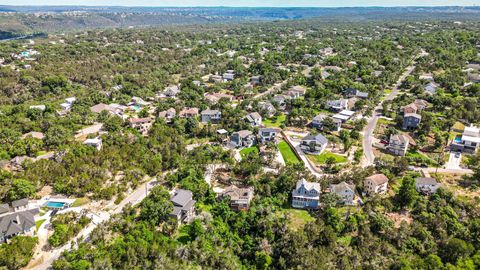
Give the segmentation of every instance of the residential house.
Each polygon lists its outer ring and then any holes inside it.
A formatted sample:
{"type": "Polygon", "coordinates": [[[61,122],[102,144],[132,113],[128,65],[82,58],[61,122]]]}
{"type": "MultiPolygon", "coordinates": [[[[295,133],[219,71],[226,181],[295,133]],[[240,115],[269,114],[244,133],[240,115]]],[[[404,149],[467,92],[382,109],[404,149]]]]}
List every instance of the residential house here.
{"type": "Polygon", "coordinates": [[[368,98],[369,94],[367,92],[363,92],[357,89],[353,88],[347,88],[345,91],[346,96],[349,97],[355,97],[364,98],[368,98]]]}
{"type": "Polygon", "coordinates": [[[473,125],[464,127],[463,133],[460,139],[461,140],[455,139],[451,145],[451,149],[454,150],[463,151],[469,153],[475,153],[480,147],[480,128],[473,125]]]}
{"type": "Polygon", "coordinates": [[[324,151],[328,143],[328,141],[323,135],[319,134],[317,135],[308,135],[302,139],[301,144],[300,142],[300,147],[302,151],[308,154],[318,155],[324,151]]]}
{"type": "Polygon", "coordinates": [[[102,146],[102,139],[98,138],[88,139],[83,142],[83,144],[94,147],[95,148],[99,151],[101,150],[102,146]]]}
{"type": "Polygon", "coordinates": [[[327,101],[327,107],[332,110],[335,111],[349,110],[348,109],[348,105],[349,107],[348,100],[349,99],[340,99],[336,100],[333,100],[327,101]]]}
{"type": "Polygon", "coordinates": [[[255,112],[247,114],[246,119],[247,122],[253,127],[258,127],[262,125],[262,119],[261,115],[257,112],[255,112]]]}
{"type": "Polygon", "coordinates": [[[276,95],[272,98],[272,102],[277,103],[279,109],[281,110],[285,110],[287,105],[287,100],[291,99],[291,97],[286,95],[276,95]]]}
{"type": "Polygon", "coordinates": [[[158,117],[161,118],[165,119],[166,124],[167,123],[171,123],[176,115],[176,110],[174,108],[170,108],[164,111],[160,112],[159,111],[158,117]]]}
{"type": "Polygon", "coordinates": [[[69,111],[73,105],[73,104],[76,100],[76,98],[74,97],[69,97],[71,98],[66,98],[64,103],[60,104],[61,108],[65,111],[69,111]]]}
{"type": "Polygon", "coordinates": [[[393,134],[390,136],[389,143],[387,149],[394,155],[401,156],[405,156],[407,152],[409,143],[409,141],[408,137],[404,135],[393,134]]]}
{"type": "Polygon", "coordinates": [[[405,106],[401,107],[400,111],[404,114],[413,114],[417,113],[418,109],[416,105],[417,104],[412,103],[410,104],[409,104],[405,106]]]}
{"type": "Polygon", "coordinates": [[[227,72],[223,74],[222,78],[227,81],[231,81],[235,79],[235,72],[232,70],[227,70],[227,72]]]}
{"type": "Polygon", "coordinates": [[[439,85],[434,82],[430,82],[429,84],[424,87],[425,90],[427,94],[434,95],[436,92],[439,86],[439,85]]]}
{"type": "Polygon", "coordinates": [[[102,103],[95,105],[91,107],[90,108],[91,112],[96,113],[102,113],[100,112],[106,111],[112,114],[115,114],[115,109],[108,105],[103,103],[102,103]]]}
{"type": "Polygon", "coordinates": [[[422,99],[414,99],[416,100],[412,103],[415,104],[418,110],[418,111],[422,111],[428,106],[428,102],[422,99]]]}
{"type": "Polygon", "coordinates": [[[232,145],[236,147],[248,147],[252,146],[255,142],[255,137],[251,131],[247,130],[243,130],[236,132],[232,133],[230,140],[232,145]]]}
{"type": "Polygon", "coordinates": [[[216,93],[211,93],[213,94],[208,93],[204,95],[205,99],[211,104],[215,104],[219,102],[220,99],[224,98],[228,100],[229,102],[233,101],[234,97],[234,96],[228,94],[216,93]]]}
{"type": "Polygon", "coordinates": [[[219,83],[223,82],[223,77],[220,75],[211,75],[209,79],[210,81],[215,83],[219,83]]]}
{"type": "Polygon", "coordinates": [[[205,123],[210,122],[216,124],[220,122],[221,118],[221,112],[217,110],[205,109],[207,110],[202,111],[201,114],[201,121],[205,123]]]}
{"type": "Polygon", "coordinates": [[[355,185],[351,184],[347,184],[346,182],[342,182],[338,184],[332,184],[330,187],[330,191],[334,193],[338,196],[338,203],[348,205],[352,205],[354,204],[354,200],[356,196],[355,187],[355,185]]]}
{"type": "Polygon", "coordinates": [[[420,123],[421,121],[422,116],[416,113],[406,113],[403,118],[403,122],[402,127],[403,130],[409,130],[416,129],[420,123]]]}
{"type": "Polygon", "coordinates": [[[177,94],[180,93],[180,87],[177,85],[171,85],[167,87],[164,90],[163,94],[167,97],[172,97],[170,98],[176,97],[177,94]]]}
{"type": "Polygon", "coordinates": [[[194,218],[195,214],[195,205],[196,201],[193,198],[192,192],[188,190],[178,189],[173,192],[171,199],[171,201],[173,204],[173,209],[170,216],[176,219],[179,224],[184,223],[188,223],[194,218]]]}
{"type": "Polygon", "coordinates": [[[225,197],[229,197],[230,201],[230,206],[232,210],[237,211],[247,211],[254,196],[254,189],[253,187],[243,188],[239,188],[234,185],[232,185],[228,187],[221,193],[220,197],[225,198],[225,197]]]}
{"type": "Polygon", "coordinates": [[[375,194],[383,194],[387,192],[388,178],[383,174],[376,174],[365,178],[364,183],[364,191],[368,194],[370,195],[375,194]]]}
{"type": "Polygon", "coordinates": [[[419,192],[423,194],[429,194],[436,193],[437,190],[442,186],[441,183],[438,183],[435,178],[427,177],[420,177],[415,179],[416,185],[416,190],[419,192]]]}
{"type": "Polygon", "coordinates": [[[265,112],[268,118],[273,117],[275,115],[276,111],[275,107],[269,102],[259,102],[258,105],[261,111],[265,112]]]}
{"type": "Polygon", "coordinates": [[[292,192],[292,207],[296,208],[307,209],[317,209],[319,206],[320,197],[321,191],[320,184],[313,182],[309,182],[303,179],[296,182],[296,188],[292,192]]]}
{"type": "Polygon", "coordinates": [[[129,118],[128,121],[131,127],[137,130],[143,135],[147,135],[149,130],[152,126],[154,121],[153,118],[147,117],[145,118],[129,118]]]}
{"type": "Polygon", "coordinates": [[[286,93],[286,95],[290,96],[293,99],[298,98],[304,96],[306,92],[306,88],[302,86],[292,86],[286,93]]]}
{"type": "Polygon", "coordinates": [[[261,84],[261,76],[252,76],[250,80],[250,81],[253,85],[257,85],[261,84]]]}
{"type": "Polygon", "coordinates": [[[8,204],[0,204],[0,243],[5,242],[9,239],[13,237],[18,235],[22,235],[33,236],[35,228],[35,220],[34,216],[39,213],[39,208],[27,209],[28,201],[27,199],[23,199],[18,201],[13,201],[10,208],[8,204]]]}
{"type": "Polygon", "coordinates": [[[343,123],[348,121],[355,113],[354,111],[347,110],[343,110],[338,113],[332,116],[333,119],[336,119],[342,122],[343,123]]]}
{"type": "Polygon", "coordinates": [[[325,114],[320,114],[316,116],[315,116],[312,121],[311,124],[312,127],[317,129],[319,130],[323,130],[324,126],[324,122],[327,118],[331,119],[334,125],[334,127],[333,131],[340,131],[342,123],[342,121],[338,119],[334,118],[331,117],[325,114]]]}
{"type": "Polygon", "coordinates": [[[44,111],[46,110],[46,106],[44,105],[33,105],[28,108],[30,109],[44,111]]]}
{"type": "Polygon", "coordinates": [[[199,114],[199,109],[197,108],[185,108],[179,112],[179,117],[182,118],[190,118],[197,117],[199,114]]]}
{"type": "Polygon", "coordinates": [[[278,133],[278,130],[274,128],[261,128],[259,131],[260,142],[263,144],[269,142],[274,142],[276,141],[276,137],[278,133]]]}

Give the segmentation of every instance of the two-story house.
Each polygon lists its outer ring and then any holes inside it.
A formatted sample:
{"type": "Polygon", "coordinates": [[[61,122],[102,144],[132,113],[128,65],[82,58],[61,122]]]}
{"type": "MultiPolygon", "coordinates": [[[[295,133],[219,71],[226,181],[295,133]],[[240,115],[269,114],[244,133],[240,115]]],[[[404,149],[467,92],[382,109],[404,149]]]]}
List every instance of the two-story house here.
{"type": "Polygon", "coordinates": [[[335,111],[349,110],[348,101],[347,99],[346,99],[340,99],[336,100],[331,100],[327,101],[327,107],[332,110],[335,111]]]}
{"type": "Polygon", "coordinates": [[[301,143],[300,144],[300,149],[304,152],[308,154],[318,155],[324,151],[328,143],[328,141],[323,135],[319,134],[317,135],[308,135],[302,139],[301,143]]]}
{"type": "Polygon", "coordinates": [[[420,177],[415,179],[416,185],[416,189],[419,193],[426,194],[426,195],[436,193],[437,190],[442,186],[441,183],[438,183],[435,178],[427,177],[420,177]]]}
{"type": "Polygon", "coordinates": [[[231,144],[235,147],[248,147],[252,146],[255,142],[255,137],[253,133],[251,131],[247,130],[240,130],[242,131],[235,132],[231,134],[230,140],[231,144]]]}
{"type": "Polygon", "coordinates": [[[307,209],[318,209],[319,205],[321,190],[319,183],[309,182],[303,179],[296,182],[296,188],[292,192],[292,207],[296,208],[307,209]]]}
{"type": "Polygon", "coordinates": [[[370,195],[377,194],[383,194],[387,192],[388,178],[383,174],[376,174],[365,178],[364,183],[364,192],[370,195]]]}
{"type": "Polygon", "coordinates": [[[393,133],[390,137],[389,142],[387,149],[394,155],[401,156],[405,156],[407,152],[409,143],[409,140],[406,136],[402,135],[395,134],[394,136],[393,133]]]}
{"type": "Polygon", "coordinates": [[[265,115],[270,118],[271,117],[273,117],[275,115],[276,111],[275,107],[269,102],[259,102],[258,105],[260,110],[266,113],[263,115],[265,115]]]}
{"type": "Polygon", "coordinates": [[[171,201],[173,204],[173,209],[171,213],[170,212],[170,217],[175,218],[179,224],[182,223],[188,223],[194,218],[195,214],[195,205],[196,201],[193,198],[192,192],[188,190],[178,189],[173,192],[171,199],[171,201]]]}
{"type": "Polygon", "coordinates": [[[312,119],[311,124],[312,127],[317,129],[319,130],[323,130],[325,121],[327,118],[331,119],[333,126],[334,127],[332,131],[340,131],[342,123],[342,121],[336,118],[333,118],[325,114],[319,114],[312,119]]]}
{"type": "Polygon", "coordinates": [[[252,187],[244,188],[240,188],[234,185],[232,185],[228,187],[221,193],[220,197],[229,197],[230,201],[230,206],[232,210],[237,211],[247,211],[254,196],[254,188],[252,187]]]}
{"type": "Polygon", "coordinates": [[[199,109],[197,108],[185,108],[179,112],[179,117],[182,118],[194,118],[198,116],[199,114],[199,109]]]}
{"type": "Polygon", "coordinates": [[[86,139],[83,143],[83,144],[94,147],[96,149],[99,151],[101,150],[102,146],[102,139],[98,137],[90,139],[86,139]]]}
{"type": "Polygon", "coordinates": [[[165,119],[166,124],[167,123],[171,123],[176,115],[176,110],[174,108],[170,108],[164,111],[159,112],[158,117],[161,118],[165,119]]]}
{"type": "Polygon", "coordinates": [[[276,141],[276,137],[279,132],[277,129],[273,128],[261,128],[259,131],[260,142],[263,144],[269,142],[274,142],[276,141]]]}
{"type": "Polygon", "coordinates": [[[220,122],[221,118],[221,112],[217,110],[205,109],[207,110],[202,111],[201,114],[201,121],[205,123],[211,122],[212,123],[216,124],[220,122]]]}
{"type": "Polygon", "coordinates": [[[346,182],[342,182],[338,184],[332,184],[330,187],[330,191],[334,193],[338,196],[338,203],[348,205],[352,205],[354,204],[354,200],[356,196],[355,187],[355,185],[351,184],[347,184],[346,182]]]}
{"type": "Polygon", "coordinates": [[[11,202],[11,205],[5,204],[0,204],[0,243],[6,242],[9,239],[13,237],[18,235],[22,235],[33,236],[35,229],[35,220],[34,216],[39,213],[39,209],[37,208],[28,209],[28,199],[22,199],[11,202]]]}
{"type": "Polygon", "coordinates": [[[128,121],[131,127],[135,129],[140,132],[144,136],[148,134],[149,129],[152,127],[153,123],[153,119],[149,117],[145,117],[147,118],[129,118],[128,121]]]}
{"type": "Polygon", "coordinates": [[[255,112],[247,114],[246,118],[245,118],[247,122],[248,123],[253,127],[260,127],[262,124],[262,119],[261,115],[257,112],[255,112]]]}
{"type": "Polygon", "coordinates": [[[405,130],[412,130],[417,128],[420,123],[422,118],[420,114],[414,113],[405,113],[403,119],[402,129],[405,130]]]}

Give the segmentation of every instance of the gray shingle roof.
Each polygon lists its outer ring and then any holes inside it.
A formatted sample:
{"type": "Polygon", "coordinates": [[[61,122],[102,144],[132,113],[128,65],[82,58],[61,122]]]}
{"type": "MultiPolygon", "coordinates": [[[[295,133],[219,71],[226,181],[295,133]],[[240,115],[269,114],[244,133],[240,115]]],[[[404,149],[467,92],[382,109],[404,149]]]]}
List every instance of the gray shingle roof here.
{"type": "Polygon", "coordinates": [[[19,207],[28,205],[28,199],[26,198],[18,200],[16,200],[11,202],[12,207],[19,207]]]}

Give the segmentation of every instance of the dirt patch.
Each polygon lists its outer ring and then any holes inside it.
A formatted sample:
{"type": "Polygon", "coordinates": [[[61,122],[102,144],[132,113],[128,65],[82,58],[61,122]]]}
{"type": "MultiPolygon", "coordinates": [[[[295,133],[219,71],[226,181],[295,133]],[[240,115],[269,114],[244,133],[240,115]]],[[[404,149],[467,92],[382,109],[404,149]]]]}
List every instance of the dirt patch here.
{"type": "Polygon", "coordinates": [[[388,218],[394,222],[394,226],[397,228],[399,228],[402,222],[407,222],[405,223],[410,224],[413,222],[413,218],[411,216],[409,212],[405,211],[406,212],[397,213],[395,212],[386,214],[387,218],[388,218]]]}
{"type": "Polygon", "coordinates": [[[50,186],[44,186],[41,190],[37,192],[37,196],[42,197],[51,196],[51,195],[53,192],[53,188],[50,186]]]}

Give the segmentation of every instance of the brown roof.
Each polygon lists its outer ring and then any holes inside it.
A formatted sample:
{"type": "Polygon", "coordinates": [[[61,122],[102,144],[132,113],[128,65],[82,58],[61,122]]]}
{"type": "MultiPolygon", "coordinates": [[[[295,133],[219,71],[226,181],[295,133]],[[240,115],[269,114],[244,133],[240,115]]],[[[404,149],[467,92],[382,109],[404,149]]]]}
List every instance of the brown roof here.
{"type": "Polygon", "coordinates": [[[106,104],[102,103],[95,105],[90,108],[90,110],[94,113],[100,113],[105,110],[110,112],[114,112],[114,109],[110,106],[106,104]]]}
{"type": "Polygon", "coordinates": [[[377,185],[381,185],[387,183],[388,183],[388,178],[383,174],[376,174],[369,177],[367,177],[367,179],[372,181],[373,182],[377,185]]]}
{"type": "Polygon", "coordinates": [[[183,116],[187,114],[194,115],[198,115],[199,113],[199,109],[197,108],[186,108],[179,112],[180,117],[181,116],[183,116]]]}
{"type": "Polygon", "coordinates": [[[132,124],[143,123],[148,123],[152,121],[153,121],[153,119],[149,117],[145,118],[131,118],[127,120],[132,124]]]}

